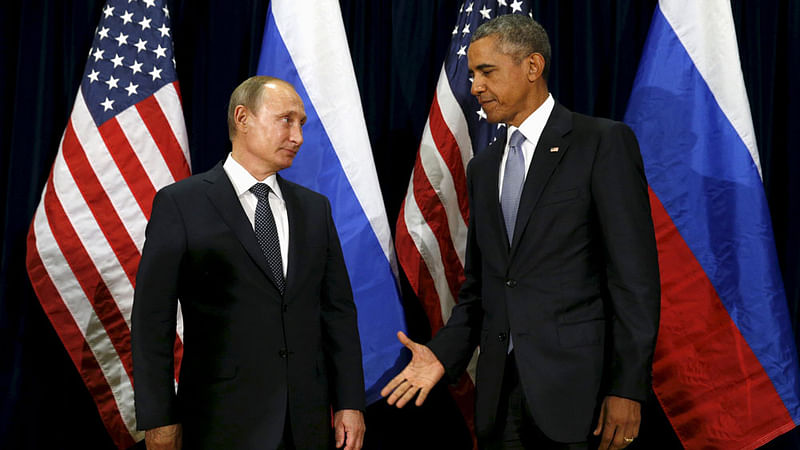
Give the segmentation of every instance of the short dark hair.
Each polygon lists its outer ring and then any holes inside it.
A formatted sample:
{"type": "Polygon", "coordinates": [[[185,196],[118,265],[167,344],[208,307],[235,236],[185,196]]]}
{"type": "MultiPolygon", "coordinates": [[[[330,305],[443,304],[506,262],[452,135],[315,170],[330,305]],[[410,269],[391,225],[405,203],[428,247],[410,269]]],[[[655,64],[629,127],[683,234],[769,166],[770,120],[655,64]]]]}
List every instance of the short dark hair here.
{"type": "Polygon", "coordinates": [[[516,64],[532,53],[538,53],[542,55],[545,63],[542,75],[546,81],[548,77],[551,58],[551,49],[547,33],[541,25],[527,15],[519,14],[509,14],[498,16],[480,25],[471,37],[471,43],[488,36],[497,36],[500,51],[513,57],[516,64]]]}

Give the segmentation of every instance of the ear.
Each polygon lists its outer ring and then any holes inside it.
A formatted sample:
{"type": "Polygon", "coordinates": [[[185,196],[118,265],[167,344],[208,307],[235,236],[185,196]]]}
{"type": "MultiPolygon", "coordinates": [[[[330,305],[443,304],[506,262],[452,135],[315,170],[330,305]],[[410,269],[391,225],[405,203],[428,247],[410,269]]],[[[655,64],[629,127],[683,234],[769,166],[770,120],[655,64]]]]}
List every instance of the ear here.
{"type": "Polygon", "coordinates": [[[245,133],[247,129],[248,112],[247,108],[243,105],[236,105],[234,112],[234,119],[236,126],[237,132],[241,132],[245,133]]]}
{"type": "Polygon", "coordinates": [[[531,53],[526,59],[528,68],[527,77],[532,82],[542,77],[545,65],[545,61],[543,57],[540,53],[531,53]]]}

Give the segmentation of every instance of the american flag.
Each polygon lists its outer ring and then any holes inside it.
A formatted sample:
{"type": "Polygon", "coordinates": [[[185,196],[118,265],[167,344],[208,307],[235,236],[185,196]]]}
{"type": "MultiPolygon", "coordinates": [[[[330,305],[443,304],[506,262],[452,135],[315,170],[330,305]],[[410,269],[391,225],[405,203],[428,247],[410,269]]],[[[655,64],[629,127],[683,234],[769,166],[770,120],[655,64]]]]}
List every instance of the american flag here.
{"type": "Polygon", "coordinates": [[[181,105],[171,38],[169,11],[162,0],[109,0],[104,6],[71,115],[28,234],[27,269],[37,296],[93,397],[106,428],[118,447],[127,449],[144,436],[136,430],[133,395],[132,364],[130,349],[130,318],[136,274],[153,197],[159,188],[190,175],[188,143],[181,105]]]}
{"type": "MultiPolygon", "coordinates": [[[[516,13],[532,16],[530,4],[519,0],[489,0],[485,1],[466,1],[462,4],[446,58],[438,82],[407,192],[398,219],[396,229],[396,247],[399,261],[412,287],[424,306],[434,334],[447,322],[464,277],[463,273],[469,212],[466,184],[466,167],[473,154],[473,150],[479,151],[487,146],[498,134],[505,132],[503,124],[494,125],[487,122],[485,114],[477,101],[470,93],[471,82],[468,72],[467,51],[472,33],[484,22],[498,15],[516,13]]],[[[473,429],[474,387],[474,371],[477,357],[473,357],[466,375],[451,390],[470,428],[473,429]]]]}

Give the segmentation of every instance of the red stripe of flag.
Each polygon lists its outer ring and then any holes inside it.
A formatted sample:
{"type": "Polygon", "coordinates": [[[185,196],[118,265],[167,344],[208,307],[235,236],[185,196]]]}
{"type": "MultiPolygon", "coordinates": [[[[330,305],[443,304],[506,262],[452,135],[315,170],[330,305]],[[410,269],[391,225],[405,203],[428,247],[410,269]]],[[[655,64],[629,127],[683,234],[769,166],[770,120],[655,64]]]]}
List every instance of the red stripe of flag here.
{"type": "Polygon", "coordinates": [[[756,448],[795,426],[768,376],[731,318],[699,263],[680,234],[656,195],[650,190],[650,199],[657,241],[662,289],[661,324],[653,364],[653,385],[658,398],[681,441],[689,448],[756,448]],[[718,421],[698,421],[697,417],[719,417],[718,421]],[[702,392],[701,402],[689,401],[702,392]],[[747,399],[749,408],[740,408],[743,399],[747,399]],[[749,436],[762,436],[757,442],[752,442],[749,436]],[[731,349],[736,349],[737,358],[731,358],[731,349]],[[695,393],[692,397],[683,395],[687,391],[695,393]],[[776,423],[786,424],[776,430],[776,423]]]}
{"type": "Polygon", "coordinates": [[[173,179],[177,181],[189,175],[190,171],[188,164],[178,141],[172,130],[170,125],[159,104],[154,96],[150,96],[136,104],[137,109],[150,134],[156,143],[172,175],[173,179]]]}
{"type": "Polygon", "coordinates": [[[99,413],[108,432],[120,448],[129,448],[135,443],[123,420],[110,387],[101,369],[73,317],[61,298],[41,260],[36,245],[36,237],[33,222],[30,227],[27,238],[27,269],[34,289],[44,309],[88,389],[95,400],[99,413]]]}
{"type": "Polygon", "coordinates": [[[182,96],[181,92],[179,88],[179,83],[177,80],[172,83],[172,85],[178,97],[179,103],[180,101],[180,105],[182,108],[182,96]]]}
{"type": "Polygon", "coordinates": [[[105,122],[98,129],[109,151],[144,215],[149,219],[153,200],[156,190],[135,152],[120,126],[115,116],[105,122]]]}
{"type": "Polygon", "coordinates": [[[438,244],[445,274],[450,290],[454,298],[457,297],[458,291],[464,279],[463,268],[451,238],[449,224],[444,206],[429,181],[422,165],[420,156],[418,151],[412,179],[415,200],[421,213],[434,235],[438,244]]]}
{"type": "Polygon", "coordinates": [[[425,263],[408,231],[404,216],[405,204],[400,211],[396,228],[395,245],[399,261],[409,282],[420,300],[431,324],[432,335],[442,327],[444,322],[442,317],[440,300],[428,267],[425,263]]]}
{"type": "Polygon", "coordinates": [[[130,353],[130,340],[129,329],[115,301],[76,233],[54,190],[53,177],[51,176],[48,181],[45,192],[44,207],[53,236],[64,258],[82,289],[94,308],[94,312],[102,324],[110,340],[130,379],[132,379],[132,359],[130,353]]]}
{"type": "Polygon", "coordinates": [[[62,148],[64,159],[86,203],[116,256],[132,285],[135,286],[135,278],[139,260],[141,256],[138,248],[135,244],[117,213],[109,198],[107,193],[98,179],[74,131],[71,119],[66,128],[62,148]]]}
{"type": "Polygon", "coordinates": [[[468,197],[466,191],[466,175],[461,156],[461,152],[455,139],[442,115],[437,96],[435,94],[430,110],[429,121],[431,133],[436,146],[441,156],[448,168],[452,178],[455,189],[460,212],[465,223],[469,222],[469,208],[468,197]]]}

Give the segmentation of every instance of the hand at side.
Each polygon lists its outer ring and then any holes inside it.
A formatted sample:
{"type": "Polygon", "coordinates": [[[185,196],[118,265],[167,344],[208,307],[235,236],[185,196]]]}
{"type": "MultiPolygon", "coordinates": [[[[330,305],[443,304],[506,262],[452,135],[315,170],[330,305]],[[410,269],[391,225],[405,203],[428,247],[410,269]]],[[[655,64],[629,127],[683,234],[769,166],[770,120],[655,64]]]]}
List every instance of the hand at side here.
{"type": "Polygon", "coordinates": [[[180,450],[182,447],[182,428],[181,424],[173,424],[147,430],[145,432],[145,436],[146,448],[149,450],[180,450]]]}
{"type": "Polygon", "coordinates": [[[362,448],[365,429],[365,423],[362,411],[356,410],[345,409],[334,412],[334,427],[336,444],[336,448],[340,448],[345,445],[345,450],[359,450],[362,448]]]}
{"type": "Polygon", "coordinates": [[[381,394],[384,398],[388,395],[387,403],[401,408],[417,395],[416,405],[421,406],[436,383],[441,379],[445,372],[444,367],[435,355],[427,346],[419,344],[411,340],[402,332],[398,332],[397,335],[400,342],[412,352],[412,358],[408,365],[382,389],[381,394]]]}
{"type": "Polygon", "coordinates": [[[602,433],[601,443],[598,448],[602,450],[611,449],[615,450],[624,448],[630,444],[638,435],[641,418],[641,406],[639,402],[621,397],[611,396],[607,396],[604,400],[601,408],[597,426],[593,433],[596,437],[602,433]]]}

